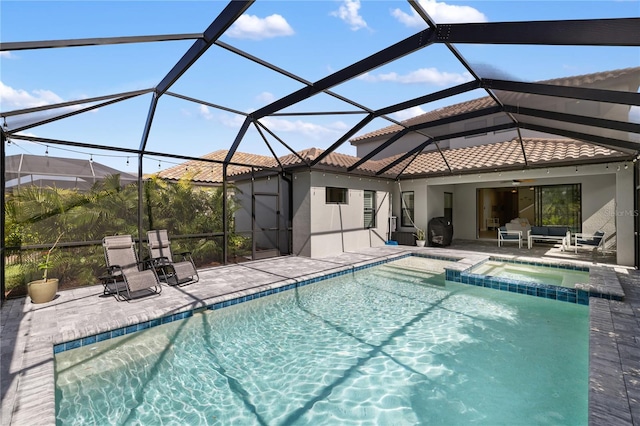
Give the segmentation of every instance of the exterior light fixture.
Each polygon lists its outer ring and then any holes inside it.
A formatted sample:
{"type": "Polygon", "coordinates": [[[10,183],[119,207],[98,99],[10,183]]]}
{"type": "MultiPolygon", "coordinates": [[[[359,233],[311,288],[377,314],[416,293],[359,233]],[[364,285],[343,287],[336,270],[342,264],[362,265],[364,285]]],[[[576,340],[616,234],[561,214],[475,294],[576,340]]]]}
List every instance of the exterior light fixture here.
{"type": "Polygon", "coordinates": [[[620,165],[617,166],[617,171],[620,171],[620,165]]]}
{"type": "Polygon", "coordinates": [[[625,163],[624,168],[625,170],[628,169],[628,165],[629,164],[625,163]]]}
{"type": "Polygon", "coordinates": [[[49,152],[48,151],[48,145],[46,145],[45,156],[48,156],[49,152]]]}
{"type": "Polygon", "coordinates": [[[90,158],[89,162],[92,163],[93,163],[93,159],[91,154],[90,157],[90,158]]]}

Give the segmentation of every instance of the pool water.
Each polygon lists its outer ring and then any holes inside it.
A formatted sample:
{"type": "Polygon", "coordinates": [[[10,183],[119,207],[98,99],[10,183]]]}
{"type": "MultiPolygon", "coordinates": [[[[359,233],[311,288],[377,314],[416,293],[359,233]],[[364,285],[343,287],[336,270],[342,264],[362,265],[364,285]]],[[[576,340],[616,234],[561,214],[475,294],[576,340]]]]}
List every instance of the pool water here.
{"type": "Polygon", "coordinates": [[[588,360],[588,307],[444,281],[444,261],[408,258],[395,262],[219,310],[197,314],[193,317],[55,355],[57,424],[296,425],[352,425],[477,424],[484,425],[587,424],[588,360]]]}
{"type": "Polygon", "coordinates": [[[531,283],[552,285],[570,288],[574,288],[576,283],[589,283],[589,272],[569,269],[544,266],[521,263],[513,263],[494,260],[489,260],[473,268],[470,273],[512,279],[531,283]]]}

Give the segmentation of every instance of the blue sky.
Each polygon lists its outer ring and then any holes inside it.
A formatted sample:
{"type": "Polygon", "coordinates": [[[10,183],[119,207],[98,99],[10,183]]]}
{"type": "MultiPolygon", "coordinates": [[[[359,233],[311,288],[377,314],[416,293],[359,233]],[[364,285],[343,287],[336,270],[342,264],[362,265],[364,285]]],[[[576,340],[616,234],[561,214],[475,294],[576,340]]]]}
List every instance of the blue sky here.
{"type": "MultiPolygon", "coordinates": [[[[256,1],[220,40],[312,82],[320,79],[426,28],[407,2],[369,0],[313,1],[256,1]]],[[[181,41],[0,52],[0,111],[6,111],[155,87],[194,41],[181,41]]],[[[6,42],[187,33],[202,33],[228,3],[221,1],[40,1],[0,1],[0,40],[6,42]]],[[[639,48],[457,45],[459,52],[486,77],[500,76],[529,82],[640,65],[639,48]]],[[[172,92],[244,112],[253,111],[300,88],[304,85],[214,46],[171,88],[172,92]]],[[[447,88],[469,80],[469,74],[442,44],[435,44],[336,87],[332,91],[373,109],[447,88]]],[[[198,156],[230,146],[244,118],[240,115],[165,95],[160,100],[147,147],[153,151],[198,156]]],[[[477,1],[447,2],[423,1],[422,5],[436,23],[640,17],[640,1],[477,1]]],[[[33,136],[138,149],[152,96],[146,95],[24,131],[33,136]]],[[[266,126],[295,150],[312,147],[327,148],[364,115],[335,114],[324,116],[280,116],[261,120],[266,126]]],[[[135,165],[125,169],[127,155],[77,149],[70,151],[49,146],[49,156],[89,157],[122,170],[135,172],[135,165]]],[[[354,107],[323,93],[285,110],[289,112],[318,111],[355,111],[354,107]]],[[[482,90],[400,112],[392,117],[401,120],[450,104],[487,95],[482,90]]],[[[269,155],[269,149],[252,127],[240,145],[239,151],[269,155]]],[[[7,148],[7,155],[21,153],[44,154],[48,147],[16,140],[7,148]]],[[[362,133],[390,125],[390,121],[375,119],[362,133]]],[[[289,152],[272,137],[268,140],[279,156],[289,152]]],[[[355,148],[346,142],[339,151],[355,156],[355,148]]],[[[158,159],[149,159],[144,168],[158,168],[158,159]]],[[[23,122],[7,120],[10,128],[19,127],[23,122]]],[[[164,159],[160,167],[172,165],[164,159]]]]}

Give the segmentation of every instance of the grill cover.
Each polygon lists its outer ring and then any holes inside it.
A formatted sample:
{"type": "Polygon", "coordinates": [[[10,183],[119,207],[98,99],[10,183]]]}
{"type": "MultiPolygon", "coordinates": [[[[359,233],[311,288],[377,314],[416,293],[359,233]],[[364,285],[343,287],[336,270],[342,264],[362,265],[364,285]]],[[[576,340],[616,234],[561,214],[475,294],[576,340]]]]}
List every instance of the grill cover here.
{"type": "Polygon", "coordinates": [[[434,217],[429,221],[427,231],[428,232],[427,237],[428,245],[440,247],[449,246],[451,243],[453,235],[453,224],[444,217],[434,217]]]}

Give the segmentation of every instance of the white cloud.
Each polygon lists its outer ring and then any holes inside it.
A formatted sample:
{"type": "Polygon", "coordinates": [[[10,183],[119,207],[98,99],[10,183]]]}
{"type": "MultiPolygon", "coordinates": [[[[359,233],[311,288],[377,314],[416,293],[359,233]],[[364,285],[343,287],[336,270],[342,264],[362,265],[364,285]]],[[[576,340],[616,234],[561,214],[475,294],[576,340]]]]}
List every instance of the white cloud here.
{"type": "Polygon", "coordinates": [[[340,6],[338,10],[330,13],[331,16],[337,17],[349,25],[351,30],[356,31],[361,29],[369,27],[363,17],[359,14],[359,10],[361,6],[360,0],[343,0],[343,2],[340,6]]]}
{"type": "Polygon", "coordinates": [[[268,104],[272,103],[276,100],[275,96],[272,93],[268,92],[261,92],[256,98],[257,101],[261,103],[268,104]]]}
{"type": "Polygon", "coordinates": [[[239,129],[245,121],[245,117],[240,115],[235,114],[229,115],[231,114],[222,114],[216,118],[223,125],[235,129],[239,129]]]}
{"type": "Polygon", "coordinates": [[[0,58],[9,59],[14,59],[18,57],[10,52],[12,51],[1,51],[0,54],[0,58]]]}
{"type": "MultiPolygon", "coordinates": [[[[468,6],[451,5],[444,2],[439,2],[435,0],[419,0],[419,3],[426,12],[437,24],[448,23],[488,22],[488,18],[483,13],[472,7],[468,6]]],[[[408,27],[422,27],[427,26],[425,22],[412,8],[409,14],[397,8],[391,11],[392,16],[408,27]]]]}
{"type": "Polygon", "coordinates": [[[403,84],[432,84],[440,86],[445,86],[455,84],[460,84],[472,80],[472,76],[468,72],[460,73],[441,72],[435,68],[422,68],[403,75],[393,72],[381,74],[377,74],[365,73],[357,78],[369,82],[395,82],[403,84]]]}
{"type": "Polygon", "coordinates": [[[6,85],[0,80],[0,98],[2,101],[1,109],[4,111],[8,111],[29,108],[64,102],[62,98],[55,93],[49,90],[34,90],[30,92],[22,89],[15,89],[6,85]]]}
{"type": "Polygon", "coordinates": [[[232,38],[236,38],[258,40],[283,36],[289,36],[294,34],[293,30],[287,22],[281,15],[275,14],[269,16],[265,18],[260,18],[254,15],[250,15],[244,14],[238,18],[225,34],[232,38]]]}
{"type": "Polygon", "coordinates": [[[271,117],[266,117],[260,120],[265,126],[275,133],[281,132],[286,133],[296,133],[313,140],[325,140],[328,138],[335,138],[342,134],[347,129],[347,125],[343,122],[339,121],[325,125],[320,125],[300,120],[289,120],[271,117]]]}
{"type": "Polygon", "coordinates": [[[403,110],[392,114],[392,117],[399,121],[403,121],[423,114],[426,112],[419,106],[415,106],[408,109],[403,110]]]}
{"type": "Polygon", "coordinates": [[[207,120],[211,120],[215,117],[214,116],[211,112],[208,106],[204,105],[200,105],[198,108],[198,114],[202,117],[207,120]]]}

